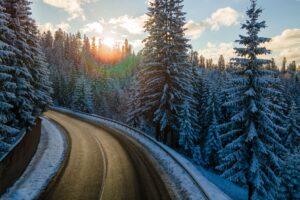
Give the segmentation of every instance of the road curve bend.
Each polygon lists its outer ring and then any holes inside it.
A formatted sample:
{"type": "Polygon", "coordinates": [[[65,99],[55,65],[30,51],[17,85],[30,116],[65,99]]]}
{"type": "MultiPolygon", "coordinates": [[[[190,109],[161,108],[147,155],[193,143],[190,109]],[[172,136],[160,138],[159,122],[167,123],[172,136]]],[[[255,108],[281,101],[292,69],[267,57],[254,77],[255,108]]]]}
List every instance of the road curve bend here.
{"type": "Polygon", "coordinates": [[[100,127],[80,120],[74,117],[53,111],[48,111],[45,116],[54,121],[65,129],[70,139],[70,151],[66,165],[53,185],[46,190],[45,194],[40,198],[54,200],[96,200],[100,199],[107,200],[144,200],[171,199],[171,195],[146,153],[142,151],[140,145],[128,137],[113,131],[108,131],[100,127]]]}

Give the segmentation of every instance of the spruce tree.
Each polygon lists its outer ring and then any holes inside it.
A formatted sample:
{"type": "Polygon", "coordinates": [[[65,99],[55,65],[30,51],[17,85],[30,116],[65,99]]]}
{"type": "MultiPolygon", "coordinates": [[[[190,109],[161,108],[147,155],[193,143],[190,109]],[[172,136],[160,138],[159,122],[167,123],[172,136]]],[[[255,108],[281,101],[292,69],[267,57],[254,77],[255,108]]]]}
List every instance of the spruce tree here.
{"type": "Polygon", "coordinates": [[[287,65],[286,67],[287,63],[287,59],[288,58],[284,57],[282,62],[282,66],[281,71],[282,73],[286,73],[287,69],[287,65]]]}
{"type": "Polygon", "coordinates": [[[300,110],[297,106],[295,102],[292,102],[289,113],[287,119],[287,127],[285,135],[285,142],[284,142],[287,148],[292,152],[300,148],[300,110]]]}
{"type": "Polygon", "coordinates": [[[279,193],[277,199],[296,200],[300,200],[300,163],[300,149],[299,149],[293,153],[288,154],[284,159],[284,164],[282,167],[280,176],[282,177],[281,186],[280,184],[279,193]]]}
{"type": "Polygon", "coordinates": [[[14,122],[15,115],[12,110],[13,108],[13,103],[16,97],[14,93],[15,93],[16,85],[13,80],[13,76],[16,70],[14,64],[15,55],[14,52],[14,47],[7,43],[15,38],[15,36],[12,30],[8,28],[8,21],[9,15],[5,11],[5,7],[4,9],[2,0],[0,3],[0,33],[1,31],[0,38],[0,155],[8,150],[11,139],[14,138],[18,131],[13,125],[13,120],[14,122]]]}
{"type": "Polygon", "coordinates": [[[222,55],[220,55],[218,62],[218,66],[217,66],[220,71],[225,71],[225,66],[226,68],[225,64],[226,66],[224,56],[222,55]]]}
{"type": "Polygon", "coordinates": [[[14,0],[10,1],[4,1],[4,6],[7,12],[10,16],[8,22],[8,26],[14,33],[16,37],[10,41],[10,44],[16,46],[14,63],[13,65],[17,66],[15,72],[13,76],[13,80],[16,84],[16,88],[15,93],[16,97],[13,103],[13,111],[16,115],[14,125],[15,127],[24,128],[30,127],[34,122],[34,118],[33,114],[34,106],[33,99],[35,98],[34,89],[31,84],[33,80],[29,68],[34,62],[33,57],[33,53],[30,48],[29,39],[27,30],[28,20],[30,12],[29,2],[25,0],[14,0]]]}
{"type": "Polygon", "coordinates": [[[220,111],[221,103],[221,90],[220,86],[222,85],[220,81],[221,75],[220,71],[214,70],[206,73],[205,83],[206,91],[204,96],[205,102],[202,117],[202,119],[205,119],[205,122],[202,123],[202,130],[205,134],[204,140],[205,144],[203,149],[204,151],[204,155],[206,163],[209,167],[215,168],[219,163],[218,153],[221,148],[220,131],[218,126],[220,121],[221,115],[220,111]]]}
{"type": "Polygon", "coordinates": [[[273,103],[270,97],[278,95],[279,92],[273,86],[277,84],[278,80],[274,77],[274,72],[265,70],[263,66],[271,62],[268,60],[259,58],[259,56],[271,53],[262,45],[271,39],[257,36],[260,30],[266,27],[265,21],[259,22],[257,21],[263,9],[257,8],[256,0],[251,0],[251,5],[247,12],[248,18],[241,28],[247,31],[247,36],[240,35],[240,39],[236,42],[245,47],[235,48],[236,54],[240,57],[233,59],[236,68],[235,77],[232,81],[232,87],[229,91],[230,97],[230,101],[225,104],[233,108],[233,112],[231,120],[227,123],[220,126],[228,130],[221,136],[225,147],[220,153],[221,163],[217,168],[222,171],[222,176],[242,185],[248,185],[249,193],[248,199],[256,200],[259,199],[275,199],[276,195],[276,188],[278,188],[280,180],[278,176],[278,170],[282,162],[279,153],[285,150],[281,143],[278,131],[282,129],[281,124],[276,124],[274,113],[280,112],[281,107],[273,103]]]}
{"type": "Polygon", "coordinates": [[[33,114],[34,117],[38,117],[42,112],[46,111],[48,105],[52,104],[52,100],[50,96],[52,91],[51,84],[49,80],[49,76],[48,65],[44,54],[40,45],[41,42],[38,37],[38,31],[34,20],[28,17],[27,22],[26,32],[27,38],[27,42],[29,46],[32,53],[33,63],[29,66],[29,70],[32,77],[31,84],[34,90],[34,97],[33,101],[34,105],[33,114]]]}
{"type": "Polygon", "coordinates": [[[127,117],[126,122],[131,126],[136,128],[140,128],[141,126],[141,119],[139,118],[138,111],[138,105],[142,105],[141,104],[138,97],[139,91],[138,92],[139,87],[135,87],[137,86],[136,77],[134,79],[135,81],[130,89],[129,94],[130,98],[127,103],[128,109],[127,113],[127,117]]]}
{"type": "Polygon", "coordinates": [[[17,91],[16,89],[17,99],[15,109],[19,125],[22,126],[27,127],[33,124],[35,118],[41,114],[51,102],[50,94],[51,90],[51,86],[47,76],[48,72],[47,66],[44,55],[40,46],[40,40],[39,40],[37,27],[35,22],[31,17],[30,1],[24,0],[14,1],[5,2],[6,10],[11,15],[9,25],[11,29],[15,31],[16,41],[15,45],[20,52],[16,53],[17,57],[16,61],[20,62],[20,66],[17,70],[15,77],[17,85],[17,91]]]}
{"type": "Polygon", "coordinates": [[[93,100],[92,95],[91,86],[87,79],[82,75],[77,79],[74,92],[72,103],[72,109],[88,113],[92,113],[93,111],[93,100]]]}
{"type": "Polygon", "coordinates": [[[199,139],[199,127],[197,123],[197,118],[196,114],[198,113],[192,112],[196,109],[190,107],[193,105],[189,103],[191,102],[184,102],[183,107],[183,108],[179,114],[180,115],[179,120],[179,144],[182,148],[184,150],[185,154],[192,157],[193,156],[195,152],[194,151],[196,145],[199,139]]]}
{"type": "Polygon", "coordinates": [[[183,99],[189,100],[188,96],[191,92],[191,87],[189,83],[188,78],[191,72],[188,62],[188,57],[187,52],[190,47],[187,43],[188,41],[184,36],[185,14],[182,10],[182,0],[157,0],[150,4],[148,13],[149,19],[146,23],[145,28],[149,35],[144,41],[145,47],[143,50],[143,68],[139,74],[138,81],[140,105],[138,105],[140,116],[146,120],[156,128],[156,138],[174,147],[178,145],[178,124],[179,113],[182,108],[183,103],[183,99]]]}

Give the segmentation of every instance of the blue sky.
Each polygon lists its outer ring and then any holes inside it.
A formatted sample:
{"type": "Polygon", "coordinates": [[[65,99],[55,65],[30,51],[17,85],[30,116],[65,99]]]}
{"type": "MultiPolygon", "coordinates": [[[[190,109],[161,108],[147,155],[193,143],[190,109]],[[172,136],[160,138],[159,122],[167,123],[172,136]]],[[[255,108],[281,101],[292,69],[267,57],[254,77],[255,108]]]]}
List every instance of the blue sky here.
{"type": "MultiPolygon", "coordinates": [[[[77,32],[78,30],[90,37],[95,36],[107,43],[118,42],[127,37],[137,50],[142,49],[141,40],[147,36],[143,31],[143,23],[146,19],[145,15],[147,8],[148,0],[33,0],[33,16],[37,21],[42,31],[47,29],[54,30],[60,27],[69,32],[77,32]]],[[[237,39],[241,32],[239,24],[245,20],[245,12],[249,4],[249,0],[184,0],[184,9],[187,14],[187,35],[190,39],[194,49],[198,51],[205,56],[215,59],[222,53],[228,60],[233,54],[232,49],[235,45],[233,41],[237,39]]],[[[290,60],[296,60],[300,65],[300,0],[258,0],[258,4],[264,9],[262,19],[267,21],[268,28],[262,32],[262,35],[273,38],[272,42],[268,46],[273,52],[272,56],[279,62],[285,56],[290,60]]]]}

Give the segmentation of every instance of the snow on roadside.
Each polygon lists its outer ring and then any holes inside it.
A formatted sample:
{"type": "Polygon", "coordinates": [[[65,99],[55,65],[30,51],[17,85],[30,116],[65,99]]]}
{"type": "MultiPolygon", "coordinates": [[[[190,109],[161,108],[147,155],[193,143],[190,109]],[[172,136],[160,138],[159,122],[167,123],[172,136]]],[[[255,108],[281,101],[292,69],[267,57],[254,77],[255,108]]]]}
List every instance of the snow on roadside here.
{"type": "Polygon", "coordinates": [[[0,199],[3,200],[15,199],[19,200],[36,199],[41,192],[45,190],[48,184],[56,174],[60,167],[64,159],[67,149],[67,145],[65,136],[61,133],[57,127],[47,119],[43,118],[42,121],[42,129],[40,142],[36,153],[29,165],[23,174],[20,178],[0,199]]]}
{"type": "MultiPolygon", "coordinates": [[[[123,132],[129,134],[145,146],[150,153],[159,161],[159,163],[163,165],[164,171],[168,173],[169,177],[173,179],[169,183],[178,190],[180,199],[187,197],[189,199],[198,199],[196,200],[205,199],[194,184],[185,176],[189,176],[168,154],[161,150],[161,147],[158,147],[157,145],[140,135],[137,135],[136,133],[129,129],[114,123],[103,121],[105,123],[123,132]],[[187,196],[180,196],[185,195],[187,196]]],[[[206,195],[208,195],[210,199],[229,200],[230,198],[225,194],[217,187],[206,179],[206,178],[198,172],[200,171],[196,169],[192,163],[170,148],[164,145],[161,145],[171,154],[177,158],[193,175],[197,180],[205,191],[206,195]]]]}
{"type": "Polygon", "coordinates": [[[207,170],[200,166],[195,165],[195,166],[206,178],[217,186],[229,196],[233,199],[238,200],[247,200],[248,198],[248,192],[246,189],[239,186],[227,180],[212,172],[207,170]]]}
{"type": "Polygon", "coordinates": [[[210,199],[229,200],[230,198],[216,186],[205,178],[193,164],[182,156],[167,146],[160,143],[155,142],[147,137],[133,130],[121,125],[105,119],[95,115],[87,115],[61,108],[54,108],[54,110],[62,111],[64,113],[68,113],[83,119],[118,130],[122,133],[133,138],[141,143],[145,148],[161,165],[156,167],[165,174],[163,177],[166,183],[172,188],[175,193],[176,199],[192,199],[199,200],[206,199],[203,195],[199,190],[195,183],[191,181],[190,176],[169,154],[171,154],[185,166],[189,171],[195,177],[197,181],[203,188],[210,199]]]}

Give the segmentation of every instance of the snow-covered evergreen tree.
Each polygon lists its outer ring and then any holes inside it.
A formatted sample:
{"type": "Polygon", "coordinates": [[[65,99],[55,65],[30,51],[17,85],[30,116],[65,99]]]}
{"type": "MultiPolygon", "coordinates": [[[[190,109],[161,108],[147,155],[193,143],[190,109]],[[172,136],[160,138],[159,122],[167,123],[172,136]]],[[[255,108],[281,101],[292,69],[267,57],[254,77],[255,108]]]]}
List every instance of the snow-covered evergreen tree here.
{"type": "Polygon", "coordinates": [[[13,143],[21,129],[27,129],[34,124],[35,118],[40,115],[51,101],[49,97],[50,85],[47,79],[47,69],[44,61],[42,52],[39,46],[38,33],[34,20],[30,17],[31,13],[30,4],[28,0],[14,0],[10,1],[0,1],[0,21],[1,25],[0,46],[0,58],[1,64],[0,72],[1,76],[0,80],[1,84],[0,88],[1,116],[1,134],[0,138],[1,142],[9,143],[13,143]]]}
{"type": "Polygon", "coordinates": [[[222,149],[221,142],[220,138],[219,127],[218,128],[219,123],[215,114],[213,114],[211,123],[208,129],[207,133],[207,137],[205,142],[204,151],[205,158],[206,164],[210,167],[214,168],[219,164],[219,160],[218,151],[222,149]]]}
{"type": "Polygon", "coordinates": [[[140,116],[156,127],[156,138],[172,146],[177,146],[178,140],[178,119],[180,110],[182,109],[183,99],[187,100],[192,88],[189,83],[188,77],[191,72],[188,62],[188,50],[190,46],[187,44],[188,40],[184,36],[185,14],[182,10],[182,0],[156,0],[150,4],[148,14],[149,18],[146,23],[145,28],[149,35],[145,40],[145,47],[143,50],[144,61],[143,59],[143,68],[140,73],[138,82],[140,105],[138,105],[140,116]]]}
{"type": "Polygon", "coordinates": [[[15,57],[13,65],[17,66],[14,74],[13,75],[13,80],[16,84],[16,88],[15,93],[16,97],[13,103],[13,111],[16,115],[14,125],[16,127],[23,128],[27,128],[31,126],[34,122],[34,118],[33,114],[34,106],[33,99],[35,99],[34,89],[31,84],[33,80],[29,68],[34,62],[33,57],[33,53],[30,48],[31,41],[29,41],[29,36],[27,31],[30,11],[29,2],[26,0],[13,0],[11,1],[4,1],[4,6],[6,11],[9,15],[8,26],[14,33],[16,37],[15,37],[10,41],[10,45],[14,46],[17,50],[14,51],[15,57]]]}
{"type": "Polygon", "coordinates": [[[134,78],[135,82],[134,81],[133,87],[130,88],[130,90],[129,94],[130,98],[127,103],[128,108],[127,115],[127,121],[126,119],[127,124],[128,124],[133,127],[138,128],[141,126],[141,119],[139,118],[138,109],[137,109],[139,104],[140,106],[141,104],[137,95],[139,94],[139,90],[138,92],[139,87],[135,87],[137,86],[136,80],[138,79],[134,78]]]}
{"type": "Polygon", "coordinates": [[[193,152],[192,159],[194,163],[200,165],[204,165],[204,163],[202,155],[201,147],[198,145],[193,148],[193,152]]]}
{"type": "Polygon", "coordinates": [[[46,110],[47,106],[48,106],[53,102],[50,96],[52,91],[51,84],[49,80],[49,75],[48,64],[46,63],[46,59],[44,55],[41,47],[39,38],[37,37],[38,31],[34,20],[28,18],[27,27],[27,43],[29,43],[30,49],[32,53],[33,63],[29,67],[30,72],[32,76],[31,84],[34,90],[34,97],[33,102],[35,106],[33,110],[33,116],[36,117],[46,110]]]}
{"type": "Polygon", "coordinates": [[[287,127],[286,130],[284,143],[287,148],[292,152],[300,148],[300,110],[295,103],[296,102],[292,102],[289,113],[287,119],[287,124],[286,122],[287,127]]]}
{"type": "Polygon", "coordinates": [[[281,184],[279,190],[279,194],[277,197],[277,199],[295,200],[299,200],[300,198],[300,149],[299,149],[293,153],[287,155],[284,159],[284,164],[282,167],[280,176],[282,177],[281,184]]]}
{"type": "Polygon", "coordinates": [[[236,42],[245,47],[235,48],[236,54],[240,57],[233,59],[236,69],[236,77],[232,81],[232,87],[229,91],[230,97],[230,101],[225,104],[232,107],[234,111],[230,121],[220,126],[223,130],[227,130],[221,137],[225,147],[221,152],[221,163],[217,168],[222,171],[222,176],[242,185],[247,185],[249,190],[249,199],[255,200],[260,199],[275,199],[276,195],[276,189],[280,182],[278,175],[278,170],[282,162],[279,156],[279,152],[284,152],[285,149],[281,143],[278,130],[282,130],[281,124],[275,124],[276,118],[275,113],[280,112],[281,107],[273,103],[270,97],[278,95],[279,92],[273,87],[278,80],[275,77],[273,72],[264,69],[264,65],[270,62],[257,56],[267,54],[271,53],[262,45],[271,39],[257,36],[260,30],[266,27],[265,22],[258,22],[258,18],[263,10],[257,7],[256,0],[251,0],[251,5],[247,12],[248,18],[241,28],[247,31],[247,36],[240,35],[240,39],[236,42]]]}
{"type": "Polygon", "coordinates": [[[92,87],[90,81],[86,80],[84,83],[84,94],[85,108],[84,112],[91,113],[92,113],[94,109],[93,96],[92,91],[92,87]]]}
{"type": "Polygon", "coordinates": [[[204,137],[205,143],[203,150],[204,150],[204,156],[206,163],[209,167],[215,168],[219,164],[219,160],[218,153],[222,147],[220,138],[219,127],[218,127],[221,115],[220,111],[221,105],[221,92],[218,78],[220,78],[220,71],[213,71],[207,74],[212,74],[207,76],[205,82],[206,88],[207,88],[205,96],[205,104],[203,112],[203,117],[205,117],[205,122],[201,124],[203,124],[202,131],[206,132],[204,137]]]}
{"type": "Polygon", "coordinates": [[[199,127],[197,123],[197,117],[195,112],[190,112],[196,110],[190,107],[194,104],[190,104],[190,102],[184,102],[183,107],[183,108],[179,114],[179,144],[187,155],[192,156],[194,153],[194,149],[199,139],[199,127]]]}
{"type": "Polygon", "coordinates": [[[222,55],[221,54],[218,60],[218,64],[217,68],[221,71],[224,71],[226,66],[224,56],[222,55]]]}
{"type": "Polygon", "coordinates": [[[12,66],[15,56],[14,51],[14,47],[8,44],[15,36],[12,30],[8,28],[8,16],[3,5],[3,0],[0,3],[0,63],[0,155],[8,149],[11,138],[15,136],[19,132],[15,127],[14,129],[13,123],[15,116],[12,110],[13,108],[13,103],[15,100],[15,91],[16,85],[13,80],[13,75],[16,67],[12,66]]]}
{"type": "Polygon", "coordinates": [[[92,113],[93,109],[93,99],[91,91],[91,86],[88,80],[83,76],[82,76],[78,79],[77,80],[74,92],[72,106],[73,109],[76,110],[88,113],[92,113]]]}

